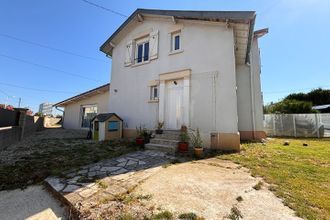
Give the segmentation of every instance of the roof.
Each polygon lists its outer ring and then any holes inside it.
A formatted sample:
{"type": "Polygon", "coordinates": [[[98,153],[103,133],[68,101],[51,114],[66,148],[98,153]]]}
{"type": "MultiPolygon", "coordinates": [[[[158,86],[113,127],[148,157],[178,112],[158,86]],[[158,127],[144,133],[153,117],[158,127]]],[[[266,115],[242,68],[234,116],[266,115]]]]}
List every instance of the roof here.
{"type": "Polygon", "coordinates": [[[249,25],[248,35],[245,47],[245,51],[244,57],[246,63],[248,60],[248,54],[250,50],[251,41],[252,41],[254,25],[256,16],[255,11],[197,11],[175,10],[168,10],[146,9],[137,9],[134,13],[130,15],[124,23],[112,34],[100,48],[100,50],[106,54],[112,56],[111,51],[113,47],[112,41],[131,21],[135,20],[139,20],[138,16],[151,15],[164,16],[168,16],[172,17],[176,19],[197,20],[214,21],[220,22],[237,23],[243,23],[249,25]]]}
{"type": "Polygon", "coordinates": [[[102,113],[97,115],[90,121],[95,121],[93,120],[98,119],[99,122],[103,122],[112,117],[112,116],[116,116],[118,118],[122,121],[124,121],[115,113],[102,113]]]}
{"type": "Polygon", "coordinates": [[[312,109],[317,110],[321,110],[325,109],[330,108],[330,104],[325,104],[327,105],[323,105],[313,106],[312,109]]]}
{"type": "Polygon", "coordinates": [[[110,83],[108,83],[103,85],[85,92],[72,97],[65,100],[57,103],[52,106],[60,107],[64,107],[64,106],[72,103],[75,102],[82,100],[86,98],[89,98],[98,94],[101,94],[109,91],[110,85],[110,83]]]}

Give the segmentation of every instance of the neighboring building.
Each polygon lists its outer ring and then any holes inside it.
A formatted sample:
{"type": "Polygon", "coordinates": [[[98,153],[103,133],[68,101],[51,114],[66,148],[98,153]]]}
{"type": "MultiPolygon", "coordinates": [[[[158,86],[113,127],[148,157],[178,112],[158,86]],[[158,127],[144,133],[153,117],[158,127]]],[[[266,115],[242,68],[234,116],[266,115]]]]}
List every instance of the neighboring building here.
{"type": "Polygon", "coordinates": [[[178,129],[183,125],[200,129],[205,145],[210,147],[211,134],[216,135],[220,140],[219,145],[228,149],[239,149],[241,139],[260,139],[264,137],[263,124],[262,97],[260,81],[260,57],[257,39],[267,33],[267,28],[254,33],[255,12],[245,11],[240,12],[220,11],[186,11],[137,9],[110,37],[99,49],[112,59],[111,81],[109,111],[117,114],[124,120],[124,136],[134,136],[136,126],[143,125],[150,129],[155,128],[158,121],[163,121],[166,129],[178,129]]]}
{"type": "Polygon", "coordinates": [[[64,107],[63,120],[63,127],[69,129],[89,129],[91,120],[95,116],[100,113],[107,113],[109,106],[109,92],[110,84],[109,83],[67,99],[56,104],[53,106],[60,107],[64,107]]]}
{"type": "Polygon", "coordinates": [[[53,105],[52,103],[41,103],[39,106],[39,112],[43,115],[52,115],[52,111],[53,105]]]}

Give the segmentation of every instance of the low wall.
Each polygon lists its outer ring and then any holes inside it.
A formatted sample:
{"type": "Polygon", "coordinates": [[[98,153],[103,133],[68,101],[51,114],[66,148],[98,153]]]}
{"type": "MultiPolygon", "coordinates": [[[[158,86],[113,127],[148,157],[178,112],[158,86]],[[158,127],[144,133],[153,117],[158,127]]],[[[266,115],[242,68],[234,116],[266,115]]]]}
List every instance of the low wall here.
{"type": "Polygon", "coordinates": [[[19,141],[21,132],[19,127],[17,126],[11,126],[9,127],[1,127],[0,130],[0,151],[4,149],[8,146],[18,141],[19,141]]]}
{"type": "MultiPolygon", "coordinates": [[[[1,150],[18,141],[25,137],[30,135],[37,131],[45,129],[45,117],[32,116],[26,115],[26,109],[15,109],[15,111],[12,111],[4,109],[0,109],[0,123],[1,121],[0,128],[0,150],[1,150]]],[[[48,120],[52,122],[58,120],[48,120]]]]}
{"type": "Polygon", "coordinates": [[[14,111],[0,108],[0,127],[17,126],[18,126],[19,120],[19,115],[20,115],[19,111],[14,111]]]}

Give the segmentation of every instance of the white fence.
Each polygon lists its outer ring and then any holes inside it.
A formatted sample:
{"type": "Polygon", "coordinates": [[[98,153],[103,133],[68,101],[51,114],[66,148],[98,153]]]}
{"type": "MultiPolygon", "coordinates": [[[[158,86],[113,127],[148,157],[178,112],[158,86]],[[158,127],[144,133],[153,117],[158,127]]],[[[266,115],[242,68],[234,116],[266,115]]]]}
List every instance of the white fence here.
{"type": "Polygon", "coordinates": [[[330,137],[330,114],[264,114],[264,130],[268,136],[289,137],[330,137]]]}

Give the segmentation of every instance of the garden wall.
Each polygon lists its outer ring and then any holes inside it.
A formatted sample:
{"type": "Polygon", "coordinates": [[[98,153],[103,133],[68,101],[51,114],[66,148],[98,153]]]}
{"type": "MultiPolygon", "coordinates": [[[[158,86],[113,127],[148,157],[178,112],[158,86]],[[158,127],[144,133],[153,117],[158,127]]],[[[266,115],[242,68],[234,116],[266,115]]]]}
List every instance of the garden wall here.
{"type": "Polygon", "coordinates": [[[44,117],[30,116],[26,114],[26,109],[16,109],[13,111],[4,109],[0,109],[0,150],[4,150],[3,149],[27,136],[32,134],[37,131],[44,129],[44,117]]]}

